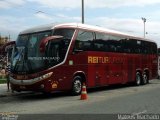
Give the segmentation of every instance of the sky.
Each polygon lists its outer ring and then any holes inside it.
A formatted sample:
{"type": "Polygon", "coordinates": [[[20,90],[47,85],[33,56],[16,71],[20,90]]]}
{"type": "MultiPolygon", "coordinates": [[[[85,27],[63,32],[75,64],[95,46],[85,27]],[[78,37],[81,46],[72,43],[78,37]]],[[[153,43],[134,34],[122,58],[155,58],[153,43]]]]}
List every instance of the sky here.
{"type": "MultiPolygon", "coordinates": [[[[160,0],[84,0],[85,24],[100,26],[102,27],[119,31],[140,37],[144,37],[144,24],[142,20],[142,17],[146,18],[146,24],[145,22],[146,32],[146,38],[156,41],[159,48],[160,46],[160,0]]],[[[52,23],[56,24],[61,23],[68,23],[72,22],[81,23],[81,0],[0,0],[0,36],[6,36],[10,35],[12,40],[16,40],[18,34],[23,30],[33,27],[52,23]]]]}

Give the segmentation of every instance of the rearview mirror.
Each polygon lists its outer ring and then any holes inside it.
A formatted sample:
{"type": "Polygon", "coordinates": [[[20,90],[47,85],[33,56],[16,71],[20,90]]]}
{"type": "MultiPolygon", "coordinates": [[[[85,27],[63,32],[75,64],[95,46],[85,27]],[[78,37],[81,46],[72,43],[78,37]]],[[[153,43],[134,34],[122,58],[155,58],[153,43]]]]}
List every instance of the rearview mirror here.
{"type": "Polygon", "coordinates": [[[43,39],[42,40],[40,43],[40,48],[39,48],[41,53],[44,53],[46,49],[46,45],[47,45],[49,41],[54,41],[52,40],[63,38],[63,36],[50,36],[48,37],[47,37],[43,39]]]}

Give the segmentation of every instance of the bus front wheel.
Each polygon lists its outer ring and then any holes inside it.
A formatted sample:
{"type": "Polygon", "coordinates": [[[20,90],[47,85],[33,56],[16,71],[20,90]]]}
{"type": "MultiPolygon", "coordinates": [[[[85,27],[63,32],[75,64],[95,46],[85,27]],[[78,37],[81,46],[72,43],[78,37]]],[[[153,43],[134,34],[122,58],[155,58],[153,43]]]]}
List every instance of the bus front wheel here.
{"type": "Polygon", "coordinates": [[[82,78],[79,76],[75,76],[73,80],[72,89],[72,95],[80,95],[82,90],[82,78]]]}

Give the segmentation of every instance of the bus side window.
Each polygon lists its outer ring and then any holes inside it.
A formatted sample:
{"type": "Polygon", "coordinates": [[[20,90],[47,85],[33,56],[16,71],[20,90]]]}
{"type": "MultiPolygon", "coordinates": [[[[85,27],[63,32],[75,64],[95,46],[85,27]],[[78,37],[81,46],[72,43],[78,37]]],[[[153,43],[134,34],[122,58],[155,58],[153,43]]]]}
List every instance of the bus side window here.
{"type": "Polygon", "coordinates": [[[105,44],[105,41],[103,40],[98,39],[100,40],[98,40],[97,38],[96,41],[95,39],[93,43],[94,51],[105,51],[105,46],[106,48],[105,44]]]}
{"type": "Polygon", "coordinates": [[[154,43],[152,43],[151,46],[152,50],[152,54],[157,54],[157,45],[154,43]]]}
{"type": "Polygon", "coordinates": [[[112,52],[122,52],[122,42],[121,41],[122,37],[119,37],[117,36],[104,33],[96,33],[96,40],[98,41],[103,41],[103,43],[101,42],[101,48],[97,50],[99,51],[112,52]]]}
{"type": "Polygon", "coordinates": [[[93,44],[94,34],[91,32],[80,30],[77,37],[75,42],[74,51],[78,50],[87,51],[91,51],[93,47],[93,44]]]}

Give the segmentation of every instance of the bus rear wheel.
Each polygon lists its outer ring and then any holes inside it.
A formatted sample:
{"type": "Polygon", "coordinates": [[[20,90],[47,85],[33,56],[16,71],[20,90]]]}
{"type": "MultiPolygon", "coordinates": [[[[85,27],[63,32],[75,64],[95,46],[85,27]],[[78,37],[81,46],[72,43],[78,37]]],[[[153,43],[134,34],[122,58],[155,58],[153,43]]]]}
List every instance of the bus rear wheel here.
{"type": "Polygon", "coordinates": [[[148,83],[148,77],[145,71],[143,74],[142,83],[142,85],[144,85],[148,83]]]}
{"type": "Polygon", "coordinates": [[[141,75],[138,71],[136,74],[136,78],[135,83],[138,87],[141,83],[141,75]]]}
{"type": "Polygon", "coordinates": [[[82,78],[79,76],[75,76],[73,80],[72,89],[72,95],[80,95],[82,90],[82,78]]]}

